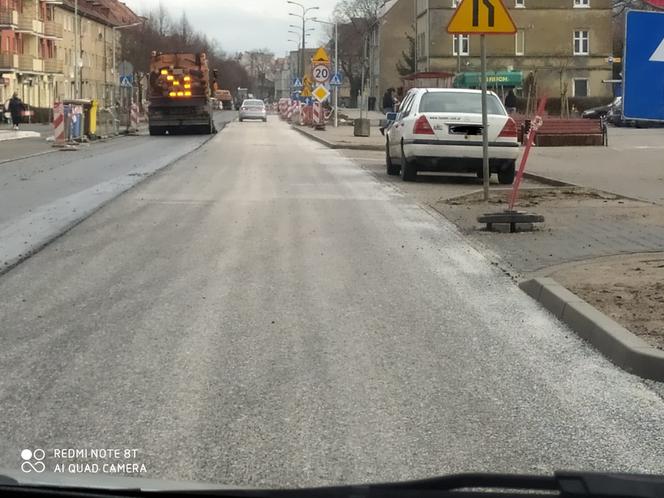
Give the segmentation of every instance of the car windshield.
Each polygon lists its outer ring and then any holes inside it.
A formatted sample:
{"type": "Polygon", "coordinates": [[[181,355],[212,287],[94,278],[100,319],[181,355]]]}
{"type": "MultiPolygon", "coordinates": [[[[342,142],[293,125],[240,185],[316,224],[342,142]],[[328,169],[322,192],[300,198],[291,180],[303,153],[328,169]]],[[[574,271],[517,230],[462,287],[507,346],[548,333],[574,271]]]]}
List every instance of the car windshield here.
{"type": "MultiPolygon", "coordinates": [[[[565,471],[664,474],[664,0],[0,0],[0,492],[8,481],[111,485],[152,489],[152,482],[122,481],[129,477],[180,483],[175,490],[207,483],[234,488],[297,488],[356,484],[347,494],[366,493],[370,483],[428,479],[453,474],[565,475],[571,489],[586,489],[565,471]]],[[[437,480],[393,492],[393,496],[435,495],[437,480]]]]}
{"type": "MultiPolygon", "coordinates": [[[[477,92],[441,92],[431,91],[424,94],[421,99],[419,106],[419,112],[434,113],[472,113],[481,114],[482,110],[482,104],[481,93],[477,92]]],[[[496,96],[489,94],[487,101],[489,114],[498,115],[506,115],[505,110],[496,96]]]]}

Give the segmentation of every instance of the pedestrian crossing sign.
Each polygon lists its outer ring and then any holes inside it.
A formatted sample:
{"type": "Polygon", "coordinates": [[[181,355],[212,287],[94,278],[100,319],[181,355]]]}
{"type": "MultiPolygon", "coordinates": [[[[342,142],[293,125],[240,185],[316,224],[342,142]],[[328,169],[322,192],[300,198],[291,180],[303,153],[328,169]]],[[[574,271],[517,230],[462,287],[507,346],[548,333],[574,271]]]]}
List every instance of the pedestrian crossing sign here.
{"type": "Polygon", "coordinates": [[[335,73],[332,78],[330,82],[330,85],[333,86],[342,86],[342,79],[339,73],[335,73]]]}
{"type": "Polygon", "coordinates": [[[296,88],[302,88],[303,86],[303,85],[299,78],[296,78],[293,84],[293,87],[296,88]]]}
{"type": "Polygon", "coordinates": [[[447,27],[447,32],[451,34],[515,34],[517,30],[516,26],[502,0],[462,0],[453,15],[447,27]]]}
{"type": "Polygon", "coordinates": [[[120,86],[126,88],[131,88],[133,85],[133,76],[127,75],[120,77],[120,86]]]}

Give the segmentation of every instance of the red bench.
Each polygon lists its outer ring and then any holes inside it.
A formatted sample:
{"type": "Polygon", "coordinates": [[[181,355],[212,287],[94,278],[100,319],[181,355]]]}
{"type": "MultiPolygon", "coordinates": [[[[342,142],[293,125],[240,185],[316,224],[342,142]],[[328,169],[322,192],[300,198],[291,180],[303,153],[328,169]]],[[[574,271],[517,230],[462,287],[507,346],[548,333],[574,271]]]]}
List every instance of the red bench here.
{"type": "Polygon", "coordinates": [[[607,128],[603,120],[583,119],[563,119],[546,117],[536,136],[535,143],[538,146],[597,146],[608,145],[607,128]]]}

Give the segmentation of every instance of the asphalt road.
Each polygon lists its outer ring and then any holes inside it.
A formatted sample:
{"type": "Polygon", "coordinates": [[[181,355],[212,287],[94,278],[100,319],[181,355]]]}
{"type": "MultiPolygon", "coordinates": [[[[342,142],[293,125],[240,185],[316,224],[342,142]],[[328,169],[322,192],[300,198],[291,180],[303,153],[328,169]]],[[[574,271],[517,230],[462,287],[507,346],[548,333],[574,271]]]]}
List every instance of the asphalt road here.
{"type": "MultiPolygon", "coordinates": [[[[84,218],[101,205],[165,166],[189,153],[209,140],[210,136],[194,135],[167,137],[152,137],[146,135],[133,137],[118,137],[105,142],[81,146],[79,151],[71,152],[59,151],[0,164],[0,272],[40,247],[72,224],[84,218]]],[[[26,146],[30,140],[3,142],[0,146],[27,156],[33,152],[26,146]]],[[[216,119],[219,129],[236,117],[236,112],[217,112],[216,119]]],[[[44,146],[41,139],[39,146],[44,146]]]]}
{"type": "Polygon", "coordinates": [[[296,486],[418,478],[462,471],[547,472],[556,469],[664,472],[664,401],[652,387],[613,367],[519,291],[515,284],[465,241],[453,226],[337,152],[317,146],[276,120],[266,123],[233,123],[205,146],[111,202],[42,251],[0,277],[2,344],[0,351],[0,467],[18,468],[22,448],[45,448],[47,469],[66,460],[52,457],[55,448],[139,448],[136,462],[146,464],[145,476],[251,486],[296,486]]]}

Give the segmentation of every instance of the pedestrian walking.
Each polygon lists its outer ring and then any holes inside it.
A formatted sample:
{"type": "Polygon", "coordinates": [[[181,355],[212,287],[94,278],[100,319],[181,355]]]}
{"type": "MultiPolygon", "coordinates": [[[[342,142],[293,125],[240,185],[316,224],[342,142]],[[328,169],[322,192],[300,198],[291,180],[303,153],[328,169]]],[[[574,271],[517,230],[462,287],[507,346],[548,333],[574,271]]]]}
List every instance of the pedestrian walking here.
{"type": "Polygon", "coordinates": [[[12,122],[14,130],[18,130],[21,122],[22,117],[22,113],[24,109],[24,105],[21,99],[19,98],[18,93],[14,93],[12,98],[9,102],[9,111],[11,115],[12,122]]]}
{"type": "Polygon", "coordinates": [[[395,104],[394,89],[392,88],[388,88],[385,93],[383,97],[382,108],[383,106],[383,112],[386,114],[394,112],[395,108],[395,104]]]}
{"type": "Polygon", "coordinates": [[[515,94],[514,93],[513,89],[510,89],[507,94],[505,98],[505,106],[509,114],[513,114],[516,110],[517,104],[517,98],[515,94]]]}

